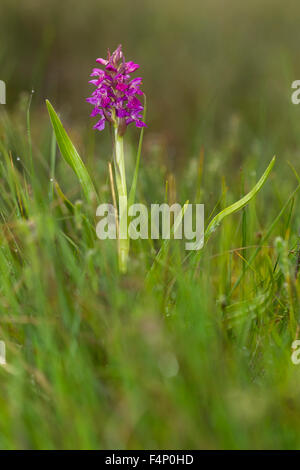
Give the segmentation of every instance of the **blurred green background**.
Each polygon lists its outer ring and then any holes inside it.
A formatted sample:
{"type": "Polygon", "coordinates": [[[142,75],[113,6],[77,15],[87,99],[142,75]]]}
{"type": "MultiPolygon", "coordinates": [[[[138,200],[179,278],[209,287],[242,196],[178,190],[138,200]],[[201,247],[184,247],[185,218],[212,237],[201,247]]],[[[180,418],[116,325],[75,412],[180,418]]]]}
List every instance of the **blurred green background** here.
{"type": "MultiPolygon", "coordinates": [[[[7,82],[7,105],[0,108],[0,315],[0,335],[7,343],[8,368],[0,368],[0,448],[284,448],[300,448],[299,368],[290,361],[291,343],[300,333],[299,216],[296,194],[297,178],[287,163],[291,162],[299,173],[300,107],[291,103],[291,83],[300,78],[300,58],[298,47],[300,5],[298,1],[256,0],[245,2],[234,0],[146,0],[140,1],[0,0],[0,80],[7,82]],[[91,108],[84,100],[90,94],[89,75],[97,57],[105,55],[107,47],[113,49],[121,42],[127,59],[140,63],[149,109],[136,199],[140,202],[204,202],[206,222],[253,187],[275,153],[278,159],[265,186],[245,209],[223,221],[200,254],[188,257],[180,244],[171,243],[162,262],[151,271],[162,243],[132,243],[129,274],[123,277],[117,271],[116,243],[103,242],[95,238],[95,208],[83,202],[80,184],[56,148],[45,104],[47,97],[56,109],[91,174],[102,202],[111,200],[107,163],[112,158],[109,132],[98,133],[92,130],[91,108]],[[26,124],[28,96],[35,89],[30,113],[31,135],[26,124]],[[65,194],[54,190],[53,179],[65,194]],[[32,142],[33,171],[30,171],[32,142]]],[[[132,177],[138,134],[132,125],[126,136],[126,167],[128,183],[132,177]]]]}
{"type": "Polygon", "coordinates": [[[89,117],[90,107],[84,102],[91,89],[87,79],[97,57],[105,55],[107,47],[113,49],[122,42],[127,59],[141,63],[140,73],[144,78],[144,89],[148,97],[149,107],[148,121],[149,127],[148,140],[163,139],[167,149],[167,159],[173,170],[184,164],[187,154],[197,153],[202,144],[208,149],[212,144],[216,147],[237,128],[243,131],[243,149],[236,143],[229,157],[239,165],[247,152],[255,152],[254,144],[259,145],[261,135],[268,144],[262,149],[268,161],[272,152],[279,152],[283,145],[294,150],[300,110],[290,102],[291,82],[300,77],[300,64],[298,46],[299,25],[298,21],[299,1],[284,3],[279,0],[254,0],[250,2],[210,0],[188,0],[184,2],[173,0],[115,1],[87,0],[83,2],[68,0],[27,0],[23,3],[16,0],[1,0],[0,31],[0,73],[8,88],[8,107],[13,107],[23,91],[35,90],[34,108],[44,107],[44,98],[48,97],[72,124],[91,126],[89,117]]]}

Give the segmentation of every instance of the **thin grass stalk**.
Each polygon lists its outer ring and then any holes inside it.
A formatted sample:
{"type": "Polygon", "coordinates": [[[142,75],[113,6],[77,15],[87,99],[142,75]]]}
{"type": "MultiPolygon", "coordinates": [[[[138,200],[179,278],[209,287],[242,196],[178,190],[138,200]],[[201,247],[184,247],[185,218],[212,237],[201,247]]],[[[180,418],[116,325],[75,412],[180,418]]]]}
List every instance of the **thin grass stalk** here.
{"type": "Polygon", "coordinates": [[[128,204],[127,197],[127,192],[125,168],[124,153],[124,141],[123,136],[119,136],[118,129],[116,125],[115,130],[115,165],[116,183],[119,200],[119,241],[118,246],[119,268],[122,273],[126,273],[129,253],[129,245],[127,219],[127,208],[128,204]]]}

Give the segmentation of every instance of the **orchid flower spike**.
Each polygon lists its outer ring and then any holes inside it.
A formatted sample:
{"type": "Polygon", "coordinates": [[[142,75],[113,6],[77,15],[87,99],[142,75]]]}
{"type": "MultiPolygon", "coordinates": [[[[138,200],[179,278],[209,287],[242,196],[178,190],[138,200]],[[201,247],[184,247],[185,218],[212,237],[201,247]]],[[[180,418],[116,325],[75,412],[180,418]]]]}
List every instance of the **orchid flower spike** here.
{"type": "Polygon", "coordinates": [[[129,124],[134,123],[139,128],[147,126],[142,120],[143,110],[143,106],[137,96],[144,95],[140,88],[142,83],[142,77],[131,78],[131,74],[139,68],[139,65],[131,61],[126,63],[121,44],[112,54],[108,51],[107,59],[99,58],[95,61],[103,66],[105,70],[98,68],[94,68],[91,74],[92,79],[88,82],[96,87],[91,96],[86,100],[94,106],[91,116],[93,117],[97,116],[101,119],[95,124],[94,129],[101,131],[105,128],[105,123],[109,122],[118,128],[119,135],[123,135],[129,124]]]}

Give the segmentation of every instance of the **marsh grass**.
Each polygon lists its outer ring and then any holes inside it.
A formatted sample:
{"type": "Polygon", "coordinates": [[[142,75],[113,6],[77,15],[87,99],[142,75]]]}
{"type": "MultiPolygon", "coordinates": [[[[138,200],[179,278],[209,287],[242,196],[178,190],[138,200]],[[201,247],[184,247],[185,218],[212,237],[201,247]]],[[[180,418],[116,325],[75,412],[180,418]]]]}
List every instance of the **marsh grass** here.
{"type": "MultiPolygon", "coordinates": [[[[299,218],[297,214],[298,176],[292,172],[282,188],[281,180],[282,162],[278,161],[261,191],[238,213],[229,215],[213,230],[201,256],[187,254],[179,240],[164,245],[160,240],[132,241],[128,275],[119,275],[115,241],[99,241],[95,235],[95,202],[89,202],[89,192],[72,173],[55,145],[51,127],[44,114],[33,117],[29,142],[24,112],[7,115],[3,110],[0,125],[1,230],[0,265],[0,339],[6,341],[7,365],[0,368],[0,448],[66,448],[174,449],[223,448],[298,448],[300,439],[299,430],[300,407],[298,397],[300,368],[291,363],[291,343],[298,335],[299,307],[299,282],[297,274],[299,218]]],[[[145,203],[169,201],[176,195],[178,201],[203,202],[205,206],[207,227],[218,213],[238,200],[253,188],[263,170],[246,151],[242,173],[235,167],[228,176],[225,163],[201,151],[178,177],[173,176],[163,167],[163,150],[147,146],[152,159],[142,157],[135,199],[145,203]]],[[[86,179],[89,188],[95,187],[101,201],[111,201],[108,171],[93,143],[81,144],[84,164],[91,177],[86,179]]],[[[128,156],[137,152],[128,144],[128,156]]]]}

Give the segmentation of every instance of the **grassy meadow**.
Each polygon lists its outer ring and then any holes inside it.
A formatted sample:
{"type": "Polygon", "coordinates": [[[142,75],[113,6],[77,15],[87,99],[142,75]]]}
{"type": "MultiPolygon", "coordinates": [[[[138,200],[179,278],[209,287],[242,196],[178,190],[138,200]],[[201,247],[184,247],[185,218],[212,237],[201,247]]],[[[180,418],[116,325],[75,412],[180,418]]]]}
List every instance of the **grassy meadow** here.
{"type": "MultiPolygon", "coordinates": [[[[0,35],[0,79],[7,83],[7,104],[0,107],[0,339],[6,343],[6,366],[0,366],[0,449],[300,449],[300,367],[291,362],[292,342],[300,336],[300,219],[299,215],[300,175],[300,106],[291,104],[291,83],[300,78],[297,13],[300,5],[292,1],[288,8],[276,0],[255,0],[247,5],[231,0],[224,5],[220,0],[180,2],[176,0],[130,2],[125,10],[123,1],[85,0],[75,9],[70,1],[1,0],[0,35]],[[246,206],[217,223],[200,252],[185,252],[184,241],[132,240],[127,274],[119,274],[116,241],[100,241],[95,234],[97,202],[112,202],[108,163],[112,161],[110,132],[94,132],[86,99],[90,92],[89,75],[97,57],[105,55],[107,47],[114,49],[121,41],[127,60],[135,60],[142,66],[137,75],[142,76],[149,106],[135,200],[145,204],[168,202],[204,203],[206,228],[216,215],[251,191],[276,154],[276,161],[263,186],[246,206]],[[50,100],[83,161],[98,194],[87,200],[80,180],[62,156],[57,144],[44,100],[50,100]]],[[[124,135],[128,185],[132,180],[140,132],[133,128],[124,135]]]]}

